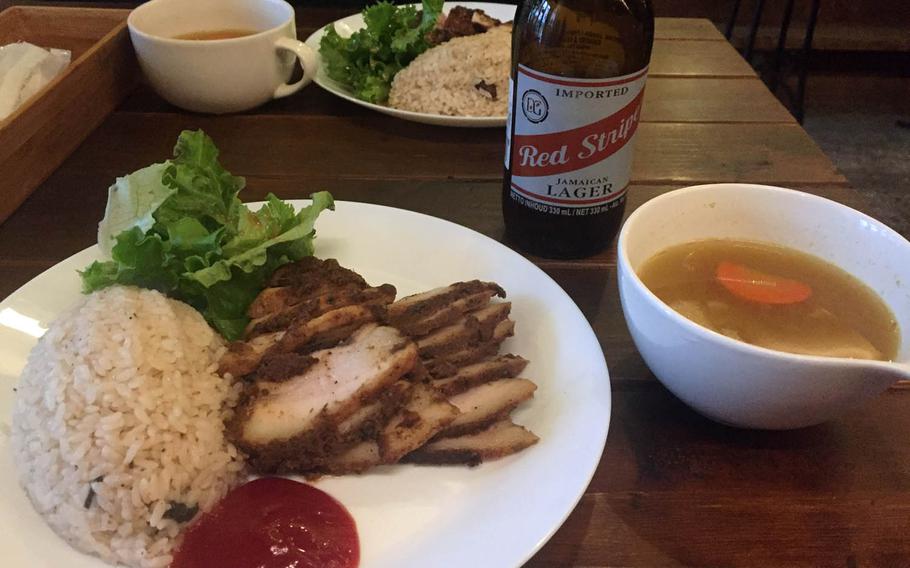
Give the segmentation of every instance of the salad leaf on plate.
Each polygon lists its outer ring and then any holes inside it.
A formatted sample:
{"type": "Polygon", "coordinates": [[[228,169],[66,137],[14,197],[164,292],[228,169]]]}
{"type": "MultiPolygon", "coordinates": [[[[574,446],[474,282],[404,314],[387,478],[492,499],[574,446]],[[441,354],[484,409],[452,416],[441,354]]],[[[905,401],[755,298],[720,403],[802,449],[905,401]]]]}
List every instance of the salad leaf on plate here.
{"type": "Polygon", "coordinates": [[[263,208],[253,212],[236,197],[245,184],[244,179],[230,174],[218,162],[218,150],[210,138],[201,131],[181,133],[171,160],[148,167],[121,178],[111,187],[105,216],[99,227],[99,247],[112,257],[109,261],[93,263],[81,272],[83,291],[87,293],[117,284],[155,289],[193,305],[226,339],[239,339],[248,321],[246,310],[276,268],[314,253],[315,220],[323,210],[334,208],[333,197],[327,192],[313,193],[311,205],[295,212],[293,207],[270,193],[263,208]]]}
{"type": "Polygon", "coordinates": [[[166,164],[153,164],[126,176],[117,178],[114,185],[109,188],[107,205],[104,218],[99,226],[98,245],[106,255],[110,255],[117,234],[138,226],[144,233],[156,223],[152,213],[169,197],[177,190],[162,184],[162,176],[166,164]]]}
{"type": "Polygon", "coordinates": [[[415,58],[430,47],[425,36],[431,31],[442,12],[443,0],[423,0],[421,12],[414,6],[396,6],[386,0],[365,8],[362,14],[365,27],[346,38],[342,37],[331,24],[325,28],[325,32],[320,42],[320,54],[328,76],[351,90],[358,98],[374,103],[386,103],[392,81],[396,73],[405,67],[415,58]]]}

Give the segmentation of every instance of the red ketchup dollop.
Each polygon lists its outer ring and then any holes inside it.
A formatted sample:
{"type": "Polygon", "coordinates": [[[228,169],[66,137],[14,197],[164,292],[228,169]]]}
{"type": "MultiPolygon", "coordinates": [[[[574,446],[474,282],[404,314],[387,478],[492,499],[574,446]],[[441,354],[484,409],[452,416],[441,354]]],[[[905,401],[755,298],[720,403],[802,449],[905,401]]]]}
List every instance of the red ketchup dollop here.
{"type": "Polygon", "coordinates": [[[355,568],[359,563],[359,542],[353,518],[340,503],[324,492],[309,485],[284,478],[260,478],[233,489],[211,510],[195,520],[186,528],[182,544],[175,553],[171,568],[355,568]]]}

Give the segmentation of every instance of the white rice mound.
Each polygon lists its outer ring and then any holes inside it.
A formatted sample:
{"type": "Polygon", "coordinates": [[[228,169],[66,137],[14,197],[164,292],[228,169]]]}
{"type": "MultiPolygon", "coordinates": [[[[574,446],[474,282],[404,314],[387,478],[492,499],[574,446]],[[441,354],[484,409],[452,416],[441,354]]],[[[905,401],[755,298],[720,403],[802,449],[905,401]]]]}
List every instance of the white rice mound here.
{"type": "Polygon", "coordinates": [[[452,39],[426,51],[394,76],[389,97],[389,105],[395,108],[417,112],[455,116],[506,116],[508,101],[508,82],[511,65],[511,38],[512,26],[507,24],[495,27],[484,33],[452,39]],[[495,86],[496,97],[476,86],[481,82],[495,86]]]}
{"type": "Polygon", "coordinates": [[[154,291],[115,286],[85,297],[78,306],[57,319],[32,350],[16,391],[11,437],[19,478],[34,506],[56,532],[76,548],[110,562],[139,567],[168,567],[180,529],[186,524],[164,517],[173,501],[206,510],[239,481],[244,462],[237,449],[224,438],[224,421],[236,404],[240,386],[216,374],[218,359],[225,348],[222,340],[193,308],[154,291]]]}

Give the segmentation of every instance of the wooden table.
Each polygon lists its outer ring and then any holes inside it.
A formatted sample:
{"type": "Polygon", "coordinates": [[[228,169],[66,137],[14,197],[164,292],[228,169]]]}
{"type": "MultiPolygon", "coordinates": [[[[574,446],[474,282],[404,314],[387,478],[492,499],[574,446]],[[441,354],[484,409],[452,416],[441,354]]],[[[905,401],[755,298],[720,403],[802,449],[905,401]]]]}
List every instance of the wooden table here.
{"type": "MultiPolygon", "coordinates": [[[[602,462],[578,507],[547,545],[527,565],[533,567],[604,566],[910,566],[910,452],[903,438],[910,429],[908,391],[895,389],[835,422],[795,432],[748,432],[724,427],[700,417],[672,396],[653,378],[634,348],[621,314],[615,278],[615,256],[612,249],[584,261],[534,260],[566,289],[588,317],[602,344],[611,371],[614,399],[613,419],[602,462]]],[[[179,130],[202,127],[217,141],[227,168],[249,180],[244,200],[257,200],[270,191],[284,198],[301,198],[318,189],[330,189],[338,199],[393,205],[445,218],[501,239],[503,230],[499,201],[504,135],[501,129],[461,130],[411,124],[370,112],[313,88],[245,115],[207,118],[177,111],[143,88],[129,98],[0,229],[0,298],[65,257],[95,243],[95,222],[102,216],[107,187],[115,177],[168,157],[179,130]]],[[[863,206],[831,163],[708,20],[659,19],[643,119],[639,131],[628,212],[656,195],[693,183],[726,181],[779,184],[863,206]]],[[[342,14],[329,9],[300,10],[300,37],[342,14]]]]}

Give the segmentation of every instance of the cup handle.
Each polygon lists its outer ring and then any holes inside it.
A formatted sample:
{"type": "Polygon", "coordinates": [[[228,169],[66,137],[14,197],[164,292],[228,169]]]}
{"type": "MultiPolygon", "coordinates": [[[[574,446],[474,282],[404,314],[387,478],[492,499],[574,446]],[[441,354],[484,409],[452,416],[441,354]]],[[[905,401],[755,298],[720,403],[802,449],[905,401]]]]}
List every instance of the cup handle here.
{"type": "Polygon", "coordinates": [[[280,98],[288,96],[296,92],[313,80],[319,65],[318,59],[314,50],[302,42],[298,40],[285,37],[281,37],[275,43],[276,50],[284,50],[292,52],[298,60],[303,72],[303,77],[299,80],[292,84],[283,84],[277,87],[274,93],[274,98],[280,98]]]}

